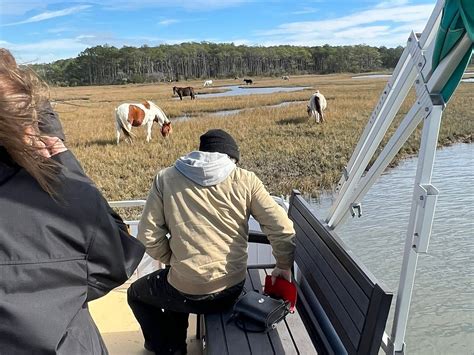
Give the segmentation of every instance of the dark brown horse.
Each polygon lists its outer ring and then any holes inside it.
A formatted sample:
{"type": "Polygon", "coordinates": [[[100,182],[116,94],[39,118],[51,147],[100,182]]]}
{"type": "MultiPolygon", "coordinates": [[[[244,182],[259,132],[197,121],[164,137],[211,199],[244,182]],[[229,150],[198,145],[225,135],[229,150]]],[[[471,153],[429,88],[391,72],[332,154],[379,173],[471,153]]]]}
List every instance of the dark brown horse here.
{"type": "Polygon", "coordinates": [[[173,87],[173,94],[177,94],[181,101],[183,96],[190,96],[192,101],[194,98],[195,100],[195,96],[194,89],[191,87],[175,87],[177,86],[173,87]]]}

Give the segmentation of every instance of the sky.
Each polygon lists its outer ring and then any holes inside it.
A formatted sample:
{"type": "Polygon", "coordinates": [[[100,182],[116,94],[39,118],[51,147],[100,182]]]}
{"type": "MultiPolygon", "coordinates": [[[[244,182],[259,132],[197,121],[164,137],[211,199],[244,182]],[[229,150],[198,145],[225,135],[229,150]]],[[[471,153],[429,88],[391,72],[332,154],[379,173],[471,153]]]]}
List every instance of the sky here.
{"type": "Polygon", "coordinates": [[[184,42],[206,42],[242,44],[252,46],[267,46],[287,44],[305,46],[362,44],[391,47],[404,46],[411,31],[422,32],[435,4],[435,0],[202,0],[91,0],[87,1],[33,0],[0,0],[0,47],[10,49],[20,63],[49,63],[56,60],[75,57],[86,48],[106,44],[120,48],[124,46],[156,46],[162,44],[176,44],[184,42]]]}

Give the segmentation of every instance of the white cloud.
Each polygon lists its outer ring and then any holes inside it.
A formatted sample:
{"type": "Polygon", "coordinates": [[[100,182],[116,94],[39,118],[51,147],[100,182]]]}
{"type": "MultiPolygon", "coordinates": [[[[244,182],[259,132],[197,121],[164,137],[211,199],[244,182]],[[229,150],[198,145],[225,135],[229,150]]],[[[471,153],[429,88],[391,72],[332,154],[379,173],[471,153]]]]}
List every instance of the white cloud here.
{"type": "Polygon", "coordinates": [[[146,8],[151,7],[158,8],[182,8],[190,10],[206,11],[237,6],[241,4],[252,2],[256,0],[181,0],[163,0],[159,1],[153,0],[132,1],[128,0],[105,0],[100,2],[100,4],[107,8],[114,9],[146,8]]]}
{"type": "Polygon", "coordinates": [[[407,0],[391,0],[389,1],[385,1],[380,3],[376,5],[376,8],[385,8],[389,7],[405,5],[409,3],[409,1],[407,0]]]}
{"type": "Polygon", "coordinates": [[[371,9],[360,11],[349,15],[327,20],[294,22],[282,24],[273,29],[258,32],[256,38],[252,41],[267,45],[289,44],[298,45],[321,45],[325,44],[338,45],[366,44],[378,46],[383,45],[392,47],[405,44],[411,30],[422,31],[434,5],[404,5],[406,0],[392,2],[390,8],[388,2],[380,3],[371,9]]]}
{"type": "Polygon", "coordinates": [[[18,44],[4,41],[0,41],[0,46],[9,49],[20,64],[49,63],[61,59],[73,58],[86,49],[94,46],[107,44],[119,48],[126,46],[140,47],[145,43],[151,46],[162,44],[178,44],[186,42],[201,42],[196,38],[181,38],[169,39],[154,37],[128,37],[118,38],[111,34],[105,33],[99,33],[95,34],[84,34],[69,38],[39,41],[38,42],[18,44]]]}
{"type": "Polygon", "coordinates": [[[252,41],[245,39],[234,39],[236,40],[228,41],[226,42],[229,43],[233,43],[237,46],[244,45],[250,46],[248,45],[253,45],[252,41]]]}
{"type": "MultiPolygon", "coordinates": [[[[233,7],[241,4],[253,2],[257,0],[196,0],[192,1],[186,0],[142,0],[138,1],[122,0],[88,0],[87,4],[102,6],[107,9],[131,9],[154,8],[180,8],[205,11],[223,8],[233,7]]],[[[11,15],[16,16],[23,15],[29,11],[33,10],[38,11],[45,9],[52,5],[64,4],[64,0],[0,0],[0,11],[2,15],[9,16],[11,15]]],[[[84,4],[85,0],[68,0],[67,4],[84,4]]]]}
{"type": "Polygon", "coordinates": [[[80,12],[91,7],[91,5],[81,5],[56,11],[47,11],[29,18],[25,20],[11,23],[3,24],[0,26],[10,26],[24,24],[29,23],[38,22],[54,18],[61,17],[69,15],[80,12]]]}
{"type": "Polygon", "coordinates": [[[172,24],[180,22],[178,21],[180,20],[172,19],[168,19],[160,21],[159,20],[158,24],[165,26],[171,25],[172,24]]]}
{"type": "Polygon", "coordinates": [[[48,63],[60,59],[64,59],[74,57],[80,52],[87,48],[87,44],[83,43],[77,38],[70,38],[66,39],[59,39],[40,41],[32,43],[18,44],[10,43],[3,45],[13,53],[19,63],[23,64],[38,63],[48,63]]]}

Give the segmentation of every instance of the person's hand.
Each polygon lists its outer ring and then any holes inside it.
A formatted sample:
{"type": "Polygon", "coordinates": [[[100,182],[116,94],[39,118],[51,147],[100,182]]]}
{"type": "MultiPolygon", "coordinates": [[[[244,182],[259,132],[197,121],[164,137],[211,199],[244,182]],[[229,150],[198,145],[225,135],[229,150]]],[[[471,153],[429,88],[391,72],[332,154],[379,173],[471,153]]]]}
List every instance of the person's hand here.
{"type": "Polygon", "coordinates": [[[51,157],[52,156],[61,153],[67,150],[67,149],[63,142],[60,138],[56,137],[48,136],[41,136],[39,141],[43,142],[51,157]]]}
{"type": "Polygon", "coordinates": [[[46,158],[52,157],[45,143],[41,140],[39,138],[36,134],[34,129],[30,126],[28,126],[25,130],[25,134],[23,138],[23,139],[26,144],[31,146],[37,149],[38,154],[46,158]]]}
{"type": "Polygon", "coordinates": [[[291,270],[289,269],[280,269],[282,268],[275,267],[271,274],[272,278],[272,285],[274,285],[276,280],[276,277],[279,277],[291,282],[291,270]]]}

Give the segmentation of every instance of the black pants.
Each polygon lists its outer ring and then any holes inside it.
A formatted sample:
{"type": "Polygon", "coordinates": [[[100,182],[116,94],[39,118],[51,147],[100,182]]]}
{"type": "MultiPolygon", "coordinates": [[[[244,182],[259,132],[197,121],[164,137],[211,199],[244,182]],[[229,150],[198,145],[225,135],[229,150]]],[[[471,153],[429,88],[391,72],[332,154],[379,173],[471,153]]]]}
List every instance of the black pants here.
{"type": "Polygon", "coordinates": [[[213,294],[196,296],[182,293],[171,286],[167,280],[168,269],[162,269],[141,278],[132,284],[128,290],[128,303],[141,327],[147,347],[151,348],[157,354],[186,353],[186,339],[189,313],[202,314],[220,312],[232,306],[243,289],[244,281],[227,289],[213,294]]]}

